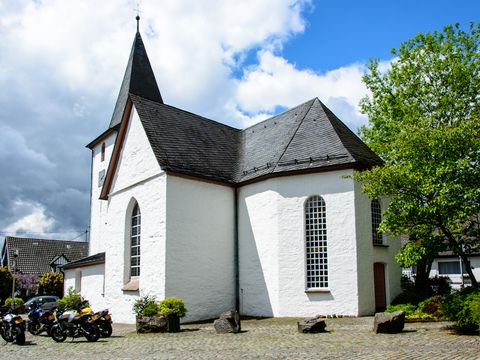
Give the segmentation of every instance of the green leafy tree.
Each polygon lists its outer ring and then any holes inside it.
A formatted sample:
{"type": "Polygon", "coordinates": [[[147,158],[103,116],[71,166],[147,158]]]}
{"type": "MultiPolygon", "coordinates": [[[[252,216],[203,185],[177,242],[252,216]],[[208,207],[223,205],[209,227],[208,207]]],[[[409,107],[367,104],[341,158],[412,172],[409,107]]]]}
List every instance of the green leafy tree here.
{"type": "Polygon", "coordinates": [[[5,267],[0,267],[0,304],[4,304],[2,303],[11,295],[12,287],[12,275],[9,270],[5,267]]]}
{"type": "Polygon", "coordinates": [[[61,297],[63,292],[63,285],[64,279],[63,274],[54,272],[49,272],[42,275],[39,282],[38,291],[40,295],[55,295],[61,297]]]}
{"type": "Polygon", "coordinates": [[[474,287],[479,288],[468,259],[468,254],[480,250],[480,61],[479,43],[480,25],[472,23],[466,32],[458,25],[445,27],[442,32],[420,34],[391,51],[396,56],[387,70],[382,69],[378,61],[371,61],[363,80],[372,94],[361,101],[361,109],[369,116],[369,125],[360,130],[362,137],[372,149],[385,160],[384,166],[355,174],[355,178],[363,183],[363,190],[371,197],[389,196],[391,199],[379,230],[395,234],[409,234],[416,247],[406,247],[398,258],[405,264],[415,258],[429,262],[443,247],[461,256],[474,287]]]}

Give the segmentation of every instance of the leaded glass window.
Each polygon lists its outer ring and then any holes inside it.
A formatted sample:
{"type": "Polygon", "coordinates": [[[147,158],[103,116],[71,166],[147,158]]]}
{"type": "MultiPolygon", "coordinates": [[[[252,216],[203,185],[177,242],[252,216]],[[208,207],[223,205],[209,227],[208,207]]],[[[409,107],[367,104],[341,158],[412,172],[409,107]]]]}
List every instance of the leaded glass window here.
{"type": "Polygon", "coordinates": [[[130,276],[132,277],[140,275],[140,247],[141,225],[141,217],[140,210],[138,204],[136,204],[132,212],[131,227],[130,265],[130,276]]]}
{"type": "Polygon", "coordinates": [[[326,207],[324,199],[319,196],[311,196],[305,204],[306,258],[306,285],[307,289],[328,288],[328,272],[327,249],[326,207]]]}
{"type": "Polygon", "coordinates": [[[384,245],[383,238],[383,234],[379,232],[378,233],[378,228],[382,220],[381,210],[381,206],[379,200],[375,199],[371,201],[371,207],[372,229],[372,237],[373,245],[384,245]]]}

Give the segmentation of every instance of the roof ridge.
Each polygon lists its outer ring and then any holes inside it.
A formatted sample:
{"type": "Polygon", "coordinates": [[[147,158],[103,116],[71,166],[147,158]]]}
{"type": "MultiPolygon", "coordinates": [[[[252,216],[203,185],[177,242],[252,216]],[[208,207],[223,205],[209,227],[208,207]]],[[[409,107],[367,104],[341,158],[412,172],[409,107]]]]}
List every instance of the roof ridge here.
{"type": "Polygon", "coordinates": [[[242,130],[226,124],[220,122],[206,117],[201,115],[196,114],[190,111],[179,108],[169,104],[163,103],[158,102],[135,94],[130,93],[129,95],[135,97],[141,98],[144,101],[154,103],[154,104],[164,106],[173,109],[181,111],[185,113],[190,114],[201,120],[212,122],[219,125],[232,129],[236,131],[242,131],[242,130]]]}
{"type": "Polygon", "coordinates": [[[6,240],[14,239],[21,240],[43,241],[50,241],[63,242],[82,243],[88,243],[88,241],[82,241],[84,240],[79,241],[75,240],[71,240],[53,239],[48,239],[32,238],[24,237],[10,236],[6,236],[5,239],[6,240]]]}
{"type": "Polygon", "coordinates": [[[336,135],[346,150],[349,154],[355,161],[359,161],[358,156],[351,148],[351,144],[345,141],[346,139],[338,133],[337,127],[340,127],[349,134],[352,135],[359,145],[364,147],[370,151],[374,157],[378,157],[381,161],[381,158],[363,142],[363,140],[345,124],[324,104],[319,100],[320,105],[324,111],[328,120],[330,123],[336,135]]]}
{"type": "Polygon", "coordinates": [[[306,117],[310,111],[314,103],[316,98],[314,98],[308,109],[305,113],[295,130],[292,136],[285,147],[280,156],[277,160],[271,172],[275,172],[276,168],[277,168],[280,161],[289,147],[296,135],[299,129],[303,123],[306,117]]]}
{"type": "Polygon", "coordinates": [[[240,130],[242,131],[242,132],[250,129],[258,125],[271,120],[278,117],[283,115],[296,109],[310,102],[312,102],[312,105],[315,99],[319,99],[316,97],[309,100],[295,106],[291,108],[289,108],[282,112],[274,115],[270,117],[251,125],[250,126],[240,130]]]}

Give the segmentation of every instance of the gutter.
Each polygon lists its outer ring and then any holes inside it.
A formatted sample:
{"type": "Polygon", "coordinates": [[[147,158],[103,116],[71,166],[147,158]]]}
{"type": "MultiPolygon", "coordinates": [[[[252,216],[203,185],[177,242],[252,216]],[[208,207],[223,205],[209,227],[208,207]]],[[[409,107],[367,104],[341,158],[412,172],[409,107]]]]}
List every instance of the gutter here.
{"type": "Polygon", "coordinates": [[[235,187],[234,192],[234,276],[235,298],[235,309],[240,315],[240,294],[239,273],[239,236],[238,232],[239,228],[238,223],[238,198],[239,192],[238,187],[235,187]]]}

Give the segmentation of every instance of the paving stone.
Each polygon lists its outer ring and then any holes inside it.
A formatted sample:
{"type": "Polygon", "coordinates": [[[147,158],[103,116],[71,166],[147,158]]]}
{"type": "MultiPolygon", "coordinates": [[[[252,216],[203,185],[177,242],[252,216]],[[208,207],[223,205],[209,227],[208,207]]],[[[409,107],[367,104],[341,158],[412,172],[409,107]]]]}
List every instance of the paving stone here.
{"type": "Polygon", "coordinates": [[[113,337],[89,344],[84,338],[76,339],[71,343],[69,338],[63,343],[55,343],[50,337],[27,334],[27,344],[21,347],[14,344],[8,344],[0,339],[0,360],[21,359],[83,359],[94,360],[113,359],[118,360],[131,359],[312,359],[480,359],[480,336],[462,336],[453,334],[445,327],[452,324],[448,322],[430,323],[407,323],[402,334],[374,334],[371,330],[373,317],[328,319],[328,333],[306,335],[297,332],[297,323],[300,319],[284,319],[242,320],[242,333],[217,336],[213,323],[182,325],[180,333],[136,334],[134,325],[114,324],[113,337]]]}

